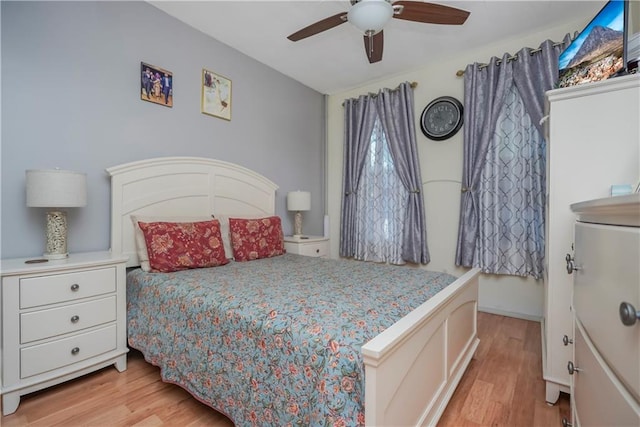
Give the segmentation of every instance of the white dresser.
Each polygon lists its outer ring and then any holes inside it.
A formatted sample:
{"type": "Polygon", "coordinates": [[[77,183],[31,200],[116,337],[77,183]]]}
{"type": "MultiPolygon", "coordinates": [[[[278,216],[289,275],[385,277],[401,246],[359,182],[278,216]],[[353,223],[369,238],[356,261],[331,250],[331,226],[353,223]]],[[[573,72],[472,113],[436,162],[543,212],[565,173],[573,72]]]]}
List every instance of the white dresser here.
{"type": "Polygon", "coordinates": [[[636,184],[640,175],[640,127],[637,122],[640,115],[640,75],[631,75],[547,92],[547,105],[549,117],[547,124],[547,202],[544,289],[544,313],[542,337],[543,361],[543,377],[546,382],[546,401],[555,404],[560,391],[569,392],[570,379],[565,367],[572,354],[572,347],[564,344],[564,337],[572,335],[571,291],[573,282],[572,277],[567,274],[565,256],[572,251],[574,215],[569,208],[572,203],[609,196],[611,184],[636,184]]]}
{"type": "Polygon", "coordinates": [[[10,259],[1,261],[1,317],[2,321],[1,372],[0,391],[2,395],[2,411],[5,416],[16,411],[22,395],[51,386],[112,364],[120,371],[126,370],[126,302],[125,273],[127,257],[113,256],[108,252],[72,254],[66,259],[32,264],[26,263],[27,259],[10,259]]]}
{"type": "Polygon", "coordinates": [[[578,203],[570,206],[578,217],[575,227],[575,259],[567,261],[567,271],[572,271],[574,281],[573,294],[573,306],[575,331],[573,337],[573,355],[567,362],[567,371],[571,376],[573,426],[640,426],[640,233],[640,193],[578,203]]]}

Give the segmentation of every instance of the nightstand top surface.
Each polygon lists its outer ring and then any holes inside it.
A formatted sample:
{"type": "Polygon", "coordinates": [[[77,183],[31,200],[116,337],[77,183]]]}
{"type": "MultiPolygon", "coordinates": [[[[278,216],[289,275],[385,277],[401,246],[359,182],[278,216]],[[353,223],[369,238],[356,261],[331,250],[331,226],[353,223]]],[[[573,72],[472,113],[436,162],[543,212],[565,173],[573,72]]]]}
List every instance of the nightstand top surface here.
{"type": "Polygon", "coordinates": [[[42,272],[42,273],[60,271],[75,268],[109,265],[117,263],[126,262],[129,257],[121,255],[114,255],[109,251],[94,252],[70,253],[68,258],[57,260],[50,260],[46,262],[36,263],[26,263],[26,260],[41,259],[41,256],[7,259],[0,260],[0,275],[5,276],[23,274],[27,272],[31,273],[42,272]]]}
{"type": "Polygon", "coordinates": [[[304,243],[315,242],[324,241],[328,241],[329,237],[320,236],[304,235],[302,237],[286,236],[284,236],[284,242],[304,243]]]}

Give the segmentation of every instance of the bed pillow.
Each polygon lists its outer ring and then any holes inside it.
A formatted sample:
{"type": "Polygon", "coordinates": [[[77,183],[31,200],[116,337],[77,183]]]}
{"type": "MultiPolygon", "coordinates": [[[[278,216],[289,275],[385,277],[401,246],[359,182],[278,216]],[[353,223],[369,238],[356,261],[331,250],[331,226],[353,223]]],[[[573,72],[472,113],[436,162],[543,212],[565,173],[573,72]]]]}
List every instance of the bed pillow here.
{"type": "Polygon", "coordinates": [[[271,216],[258,219],[229,218],[229,225],[231,236],[231,243],[235,261],[246,261],[277,256],[284,254],[284,238],[281,225],[281,219],[277,216],[271,216]]]}
{"type": "Polygon", "coordinates": [[[255,219],[264,218],[266,214],[257,214],[253,215],[247,214],[225,215],[219,215],[215,214],[214,218],[220,220],[221,233],[224,246],[225,252],[228,256],[233,256],[233,251],[231,243],[230,233],[229,226],[229,218],[233,217],[238,219],[255,219]]]}
{"type": "Polygon", "coordinates": [[[229,262],[225,254],[220,233],[220,225],[218,220],[213,219],[208,221],[192,222],[155,222],[149,223],[138,221],[139,226],[143,233],[148,253],[151,272],[169,272],[195,268],[214,267],[224,265],[229,262]]]}
{"type": "MultiPolygon", "coordinates": [[[[137,222],[144,222],[148,223],[157,222],[189,222],[208,221],[212,219],[212,216],[156,216],[134,215],[130,216],[133,224],[136,249],[137,254],[141,269],[146,272],[152,271],[149,262],[148,253],[144,235],[137,222]]],[[[226,254],[232,254],[230,249],[226,254]]]]}

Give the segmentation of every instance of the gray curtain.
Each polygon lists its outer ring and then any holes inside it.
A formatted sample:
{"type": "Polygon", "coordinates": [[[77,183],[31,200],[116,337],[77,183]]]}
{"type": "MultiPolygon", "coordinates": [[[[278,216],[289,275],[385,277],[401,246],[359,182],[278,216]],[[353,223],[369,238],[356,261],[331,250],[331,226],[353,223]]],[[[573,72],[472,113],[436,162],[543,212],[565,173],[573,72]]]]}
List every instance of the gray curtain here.
{"type": "Polygon", "coordinates": [[[545,92],[553,88],[558,80],[558,58],[564,48],[570,44],[571,38],[568,33],[562,43],[555,43],[549,40],[544,41],[540,46],[538,52],[532,53],[531,48],[522,48],[517,55],[517,60],[513,62],[513,73],[514,83],[524,103],[527,112],[530,116],[533,124],[542,135],[544,135],[543,126],[540,122],[544,114],[545,92]]]}
{"type": "Polygon", "coordinates": [[[343,173],[343,193],[340,225],[340,256],[353,257],[356,249],[356,217],[357,199],[356,195],[364,162],[370,145],[370,138],[377,115],[375,104],[369,97],[364,95],[356,99],[345,100],[345,123],[343,173]]]}
{"type": "Polygon", "coordinates": [[[497,65],[498,58],[493,57],[487,66],[482,66],[477,63],[471,64],[466,67],[464,77],[464,127],[462,193],[458,236],[456,254],[456,265],[468,267],[473,266],[479,228],[479,199],[476,190],[489,146],[495,130],[496,122],[502,108],[508,85],[512,80],[512,67],[508,60],[509,54],[504,54],[501,65],[497,65]]]}
{"type": "MultiPolygon", "coordinates": [[[[540,135],[544,135],[540,120],[543,116],[545,92],[555,85],[558,75],[558,56],[571,38],[567,35],[563,43],[554,45],[551,41],[542,42],[539,52],[534,53],[527,47],[518,52],[516,61],[510,61],[508,53],[504,55],[499,66],[495,56],[486,67],[476,64],[469,64],[465,71],[465,114],[463,176],[463,188],[456,256],[456,264],[468,267],[477,265],[478,256],[491,264],[499,264],[499,260],[487,254],[486,247],[482,247],[482,255],[479,246],[482,204],[486,205],[487,195],[480,201],[478,191],[487,160],[487,154],[496,135],[496,124],[501,114],[507,96],[515,85],[527,114],[540,135]]],[[[537,206],[536,211],[542,212],[542,228],[544,228],[544,193],[545,171],[535,166],[524,177],[510,176],[516,182],[531,178],[537,183],[542,183],[541,197],[536,196],[531,199],[537,206]]],[[[514,242],[528,247],[534,252],[530,258],[541,264],[541,250],[544,254],[544,236],[535,236],[536,242],[514,242]]],[[[495,216],[510,214],[505,210],[501,212],[498,207],[498,191],[496,198],[491,204],[496,206],[495,216]]],[[[541,137],[542,150],[531,150],[544,156],[544,141],[541,137]]],[[[493,248],[493,253],[499,253],[501,248],[493,248]]],[[[530,273],[531,269],[526,272],[537,277],[539,272],[530,273]]]]}
{"type": "Polygon", "coordinates": [[[427,244],[427,238],[423,196],[421,192],[421,176],[415,131],[413,90],[408,82],[401,84],[397,90],[383,89],[377,99],[378,111],[387,138],[397,174],[408,193],[408,201],[404,223],[402,257],[405,261],[416,263],[427,264],[430,260],[427,244]]]}

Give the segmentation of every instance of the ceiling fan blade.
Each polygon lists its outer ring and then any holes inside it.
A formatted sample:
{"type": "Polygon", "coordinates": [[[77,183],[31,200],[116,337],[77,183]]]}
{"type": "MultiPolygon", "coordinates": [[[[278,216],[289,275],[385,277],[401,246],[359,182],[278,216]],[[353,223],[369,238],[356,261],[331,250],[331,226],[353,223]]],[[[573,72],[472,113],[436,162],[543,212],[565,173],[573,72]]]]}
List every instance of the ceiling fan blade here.
{"type": "Polygon", "coordinates": [[[378,62],[382,60],[384,40],[383,31],[381,31],[372,36],[364,35],[364,41],[365,49],[368,59],[370,63],[374,63],[378,62]]]}
{"type": "Polygon", "coordinates": [[[392,15],[394,18],[418,22],[434,24],[461,25],[465,22],[470,13],[464,10],[438,4],[429,3],[418,1],[401,1],[393,2],[394,9],[397,6],[403,6],[401,13],[392,15]]]}
{"type": "Polygon", "coordinates": [[[292,41],[297,41],[311,36],[327,30],[337,26],[347,21],[347,13],[343,12],[314,23],[288,36],[287,38],[292,41]]]}

